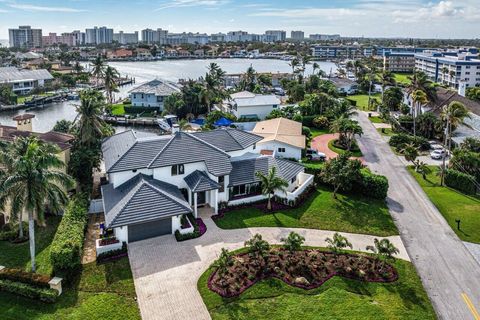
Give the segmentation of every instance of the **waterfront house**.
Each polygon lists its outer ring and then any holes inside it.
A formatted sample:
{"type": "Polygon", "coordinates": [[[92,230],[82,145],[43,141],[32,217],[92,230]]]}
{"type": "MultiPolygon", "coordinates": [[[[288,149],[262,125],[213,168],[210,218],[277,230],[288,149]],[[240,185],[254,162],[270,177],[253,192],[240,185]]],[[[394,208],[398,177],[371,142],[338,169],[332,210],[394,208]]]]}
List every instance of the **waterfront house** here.
{"type": "Polygon", "coordinates": [[[53,80],[53,76],[45,69],[31,70],[19,69],[15,67],[0,67],[0,85],[6,85],[10,87],[15,94],[22,95],[28,94],[32,89],[39,87],[43,87],[48,81],[53,80]]]}
{"type": "Polygon", "coordinates": [[[278,196],[294,201],[313,181],[313,176],[304,173],[304,167],[299,163],[258,154],[257,144],[264,139],[259,135],[235,129],[218,129],[210,131],[194,133],[177,132],[173,135],[138,138],[132,130],[120,133],[106,139],[102,145],[108,184],[102,186],[102,197],[106,226],[113,229],[117,239],[126,243],[166,234],[172,234],[180,228],[182,215],[190,213],[197,217],[199,207],[210,207],[213,213],[217,213],[220,204],[236,205],[258,201],[267,198],[261,194],[256,171],[267,173],[270,168],[276,167],[278,176],[289,182],[286,193],[278,192],[278,196]]]}
{"type": "Polygon", "coordinates": [[[298,160],[302,158],[302,151],[306,146],[306,138],[302,133],[302,123],[284,118],[276,118],[274,119],[257,122],[252,132],[265,138],[256,144],[262,154],[270,154],[276,157],[281,158],[295,159],[298,160]]]}
{"type": "Polygon", "coordinates": [[[358,90],[358,83],[352,80],[346,78],[333,77],[327,79],[332,82],[340,93],[349,94],[355,94],[358,90]]]}
{"type": "Polygon", "coordinates": [[[175,83],[164,80],[159,79],[155,79],[139,86],[129,91],[132,106],[137,107],[147,107],[156,108],[159,112],[163,111],[165,98],[169,96],[174,93],[180,92],[180,87],[175,83]]]}
{"type": "Polygon", "coordinates": [[[222,105],[223,112],[230,112],[238,118],[258,119],[262,120],[263,119],[274,110],[280,108],[281,101],[273,94],[266,95],[253,93],[246,91],[235,93],[230,95],[230,99],[224,101],[222,105]]]}

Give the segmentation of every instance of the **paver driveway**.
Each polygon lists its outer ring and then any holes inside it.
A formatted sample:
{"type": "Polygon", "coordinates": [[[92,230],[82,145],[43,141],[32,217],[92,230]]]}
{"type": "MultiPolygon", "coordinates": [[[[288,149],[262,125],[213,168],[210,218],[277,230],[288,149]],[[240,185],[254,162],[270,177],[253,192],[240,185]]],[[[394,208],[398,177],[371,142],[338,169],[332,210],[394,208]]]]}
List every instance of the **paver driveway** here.
{"type": "MultiPolygon", "coordinates": [[[[178,242],[171,235],[154,238],[129,244],[129,257],[141,314],[144,320],[159,319],[210,319],[210,316],[197,289],[197,282],[200,276],[217,257],[222,248],[233,250],[243,247],[244,242],[251,238],[253,234],[260,233],[264,239],[271,243],[279,243],[281,237],[285,237],[293,230],[302,235],[306,238],[306,245],[317,246],[325,246],[324,238],[332,236],[334,232],[328,231],[305,229],[275,228],[256,228],[232,230],[220,230],[205,212],[201,215],[208,228],[207,233],[200,238],[183,242],[178,242]]],[[[349,238],[355,250],[364,251],[366,246],[372,244],[374,237],[365,235],[341,233],[349,238]]],[[[399,236],[394,236],[389,238],[400,251],[398,257],[409,260],[408,256],[399,236]]]]}

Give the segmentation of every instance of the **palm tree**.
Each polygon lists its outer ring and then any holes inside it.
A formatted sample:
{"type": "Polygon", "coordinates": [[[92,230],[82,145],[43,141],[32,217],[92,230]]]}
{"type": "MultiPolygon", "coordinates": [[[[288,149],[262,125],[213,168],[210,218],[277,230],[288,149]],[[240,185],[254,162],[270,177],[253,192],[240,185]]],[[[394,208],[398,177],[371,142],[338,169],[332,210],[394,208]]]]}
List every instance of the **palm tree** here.
{"type": "Polygon", "coordinates": [[[336,232],[333,236],[333,238],[326,238],[325,241],[328,244],[327,247],[332,250],[335,254],[344,249],[348,247],[351,249],[354,247],[352,245],[346,237],[336,232]]]}
{"type": "Polygon", "coordinates": [[[92,68],[93,66],[91,73],[96,79],[96,84],[98,87],[99,83],[99,78],[100,80],[103,76],[105,71],[105,62],[102,58],[101,56],[97,56],[93,63],[92,64],[92,68]]]}
{"type": "Polygon", "coordinates": [[[120,77],[120,76],[117,70],[111,66],[107,66],[105,69],[103,76],[104,78],[104,83],[105,89],[107,96],[108,103],[111,104],[113,103],[113,92],[118,92],[117,86],[118,87],[116,80],[120,77]]]}
{"type": "Polygon", "coordinates": [[[380,78],[382,93],[382,105],[384,102],[384,94],[386,86],[394,86],[396,83],[396,81],[393,73],[389,71],[384,69],[380,74],[380,78]]]}
{"type": "Polygon", "coordinates": [[[427,180],[426,176],[432,172],[431,168],[424,162],[418,160],[414,162],[415,170],[417,172],[423,176],[421,177],[425,180],[427,180]]]}
{"type": "Polygon", "coordinates": [[[449,72],[449,69],[448,68],[444,66],[444,67],[441,68],[441,72],[443,77],[442,78],[442,83],[445,83],[446,81],[446,76],[449,72]]]}
{"type": "Polygon", "coordinates": [[[319,64],[316,62],[314,62],[312,66],[313,70],[313,74],[314,74],[317,72],[315,71],[320,69],[320,68],[319,64]]]}
{"type": "Polygon", "coordinates": [[[9,149],[13,158],[18,159],[14,165],[15,171],[10,173],[3,182],[0,189],[0,194],[2,199],[8,199],[12,203],[12,207],[28,213],[29,225],[29,235],[32,272],[36,272],[35,253],[35,220],[42,226],[45,226],[44,215],[45,206],[47,206],[58,212],[61,208],[69,200],[65,191],[73,185],[72,179],[66,174],[60,171],[65,165],[57,156],[58,150],[56,146],[42,142],[35,137],[31,136],[26,138],[18,138],[9,149]]]}
{"type": "Polygon", "coordinates": [[[436,89],[433,84],[432,81],[428,79],[428,77],[425,73],[420,71],[417,71],[413,73],[413,74],[409,79],[411,83],[408,87],[409,91],[412,93],[418,90],[424,91],[429,101],[435,101],[437,97],[436,94],[436,89]]]}
{"type": "Polygon", "coordinates": [[[366,250],[371,251],[376,255],[379,260],[383,260],[384,262],[392,259],[394,254],[398,254],[399,252],[398,248],[397,248],[387,239],[378,240],[376,237],[374,240],[374,246],[368,246],[367,245],[366,250]]]}
{"type": "Polygon", "coordinates": [[[415,163],[415,161],[418,156],[418,150],[416,145],[412,143],[409,143],[404,146],[400,152],[404,155],[405,159],[410,162],[415,163]]]}
{"type": "Polygon", "coordinates": [[[288,182],[281,178],[276,175],[276,167],[271,167],[266,175],[261,172],[260,171],[256,172],[256,176],[260,181],[262,192],[262,194],[268,197],[267,210],[272,210],[271,200],[271,196],[273,195],[276,190],[283,191],[288,187],[288,182]]]}
{"type": "Polygon", "coordinates": [[[84,67],[78,62],[80,61],[76,61],[73,67],[73,71],[74,70],[76,74],[80,74],[83,71],[84,67]]]}
{"type": "Polygon", "coordinates": [[[427,95],[424,91],[420,90],[415,90],[412,94],[413,106],[412,110],[413,120],[413,131],[415,137],[416,135],[416,119],[417,115],[420,113],[419,111],[421,107],[429,102],[427,95]]]}
{"type": "Polygon", "coordinates": [[[224,248],[222,248],[219,256],[218,259],[214,261],[213,266],[217,268],[218,273],[222,275],[226,273],[228,270],[228,268],[232,262],[232,258],[228,250],[224,248]]]}
{"type": "MultiPolygon", "coordinates": [[[[449,145],[448,146],[448,151],[451,152],[451,143],[452,127],[457,127],[462,123],[465,118],[470,118],[469,110],[461,103],[456,101],[452,101],[448,106],[444,106],[441,113],[441,117],[445,124],[445,146],[449,145]]],[[[441,179],[441,186],[444,182],[445,163],[446,153],[443,156],[443,161],[441,179]]]]}
{"type": "Polygon", "coordinates": [[[101,117],[104,112],[105,104],[103,95],[98,91],[90,89],[80,93],[80,105],[76,106],[77,115],[74,121],[74,123],[78,130],[78,136],[82,144],[89,146],[93,146],[104,134],[105,123],[101,117]]]}
{"type": "Polygon", "coordinates": [[[300,62],[298,58],[296,57],[294,58],[290,61],[289,65],[292,69],[292,73],[295,74],[296,74],[296,68],[300,66],[300,62]]]}

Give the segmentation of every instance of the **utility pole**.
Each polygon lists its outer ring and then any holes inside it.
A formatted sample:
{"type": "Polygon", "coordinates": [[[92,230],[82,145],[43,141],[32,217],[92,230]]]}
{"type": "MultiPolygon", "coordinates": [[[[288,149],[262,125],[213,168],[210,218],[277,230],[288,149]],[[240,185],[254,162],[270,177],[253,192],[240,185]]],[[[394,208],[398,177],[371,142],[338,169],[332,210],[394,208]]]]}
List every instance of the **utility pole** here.
{"type": "MultiPolygon", "coordinates": [[[[448,107],[446,107],[446,111],[447,121],[445,129],[444,149],[446,149],[447,144],[449,137],[450,120],[450,116],[448,107]]],[[[445,185],[444,184],[444,180],[446,168],[446,160],[447,152],[444,152],[442,158],[442,162],[441,181],[441,186],[445,185]]],[[[450,152],[450,150],[447,151],[450,152]]]]}

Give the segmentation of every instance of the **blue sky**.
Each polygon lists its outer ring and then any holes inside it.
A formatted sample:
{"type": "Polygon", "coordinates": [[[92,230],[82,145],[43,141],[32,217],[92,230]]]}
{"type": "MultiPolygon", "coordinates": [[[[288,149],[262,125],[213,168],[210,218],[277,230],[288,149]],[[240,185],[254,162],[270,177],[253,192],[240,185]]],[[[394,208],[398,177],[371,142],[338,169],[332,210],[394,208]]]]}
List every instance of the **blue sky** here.
{"type": "Polygon", "coordinates": [[[10,0],[0,0],[0,39],[6,39],[8,35],[8,28],[24,25],[42,28],[45,34],[49,32],[67,32],[77,29],[103,25],[126,31],[140,30],[147,27],[167,29],[172,32],[197,31],[210,33],[220,31],[243,30],[256,33],[263,33],[266,29],[302,30],[308,33],[338,33],[345,36],[410,37],[454,38],[478,38],[480,34],[480,0],[429,0],[285,0],[136,0],[10,0]]]}

